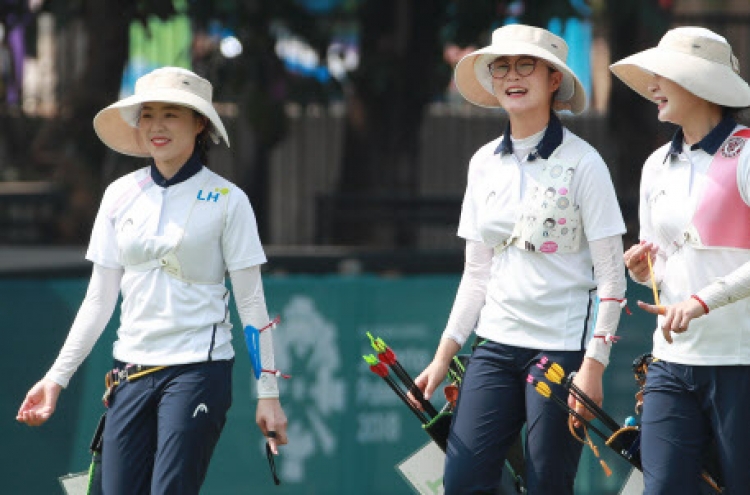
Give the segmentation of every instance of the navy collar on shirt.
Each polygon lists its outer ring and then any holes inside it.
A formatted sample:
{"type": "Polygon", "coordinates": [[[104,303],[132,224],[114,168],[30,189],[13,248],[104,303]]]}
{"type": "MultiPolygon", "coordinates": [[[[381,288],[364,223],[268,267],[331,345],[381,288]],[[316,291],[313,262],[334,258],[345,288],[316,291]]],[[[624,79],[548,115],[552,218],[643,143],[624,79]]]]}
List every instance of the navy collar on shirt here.
{"type": "MultiPolygon", "coordinates": [[[[549,122],[544,134],[536,149],[529,154],[528,161],[534,161],[538,156],[547,160],[554,150],[562,144],[563,136],[563,127],[560,120],[554,112],[551,112],[549,122]]],[[[511,138],[511,129],[509,120],[502,141],[496,149],[494,154],[513,154],[513,146],[511,138]]]]}
{"type": "Polygon", "coordinates": [[[197,150],[195,150],[191,157],[188,160],[171,179],[165,179],[153,162],[150,169],[151,177],[154,183],[159,186],[165,188],[183,182],[197,174],[204,167],[198,156],[197,150]]]}
{"type": "MultiPolygon", "coordinates": [[[[701,141],[691,146],[691,150],[701,149],[708,154],[713,156],[724,142],[731,134],[737,124],[732,116],[726,115],[701,141]]],[[[682,152],[683,146],[684,136],[682,128],[680,126],[673,136],[669,150],[665,157],[664,162],[671,158],[675,158],[682,152]]]]}

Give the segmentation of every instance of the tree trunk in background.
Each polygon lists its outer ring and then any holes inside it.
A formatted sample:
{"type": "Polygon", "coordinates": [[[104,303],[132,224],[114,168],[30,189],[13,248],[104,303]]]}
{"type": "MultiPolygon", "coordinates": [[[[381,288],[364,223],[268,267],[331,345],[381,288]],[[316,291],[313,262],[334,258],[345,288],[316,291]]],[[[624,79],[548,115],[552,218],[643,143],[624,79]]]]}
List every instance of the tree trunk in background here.
{"type": "MultiPolygon", "coordinates": [[[[612,165],[613,177],[628,230],[625,248],[638,239],[638,203],[641,169],[645,159],[669,136],[669,126],[658,123],[655,105],[639,95],[613,76],[608,113],[608,120],[613,143],[616,148],[612,165]]],[[[607,11],[611,60],[615,62],[631,54],[656,46],[663,35],[670,27],[671,17],[671,2],[663,0],[607,0],[607,11]]]]}
{"type": "MultiPolygon", "coordinates": [[[[447,65],[444,74],[440,74],[442,55],[440,32],[445,13],[445,2],[434,0],[364,0],[360,12],[360,66],[352,76],[351,84],[346,90],[347,112],[341,175],[338,190],[339,194],[367,199],[380,198],[416,198],[418,194],[418,158],[421,126],[426,105],[447,85],[447,65]]],[[[366,219],[334,222],[334,242],[341,244],[407,247],[414,244],[416,233],[413,228],[396,225],[394,217],[374,220],[366,219]]]]}
{"type": "Polygon", "coordinates": [[[94,132],[92,121],[96,113],[116,99],[119,92],[123,71],[129,52],[129,28],[135,12],[134,2],[130,0],[93,0],[86,2],[82,11],[86,36],[87,54],[85,66],[75,82],[61,97],[58,113],[56,117],[45,122],[32,143],[32,158],[36,166],[52,170],[54,179],[66,187],[69,199],[65,212],[61,213],[60,240],[66,243],[84,243],[88,241],[102,187],[101,178],[102,166],[106,149],[94,132]]]}

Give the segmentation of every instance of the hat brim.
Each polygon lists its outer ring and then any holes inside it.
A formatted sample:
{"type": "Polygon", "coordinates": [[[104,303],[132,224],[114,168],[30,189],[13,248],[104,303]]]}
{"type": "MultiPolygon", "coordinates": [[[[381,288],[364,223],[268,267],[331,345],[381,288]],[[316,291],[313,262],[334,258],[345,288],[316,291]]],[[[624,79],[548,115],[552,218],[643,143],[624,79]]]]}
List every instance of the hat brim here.
{"type": "MultiPolygon", "coordinates": [[[[212,128],[211,133],[223,139],[229,148],[230,144],[226,130],[218,114],[213,106],[204,99],[190,92],[171,89],[161,89],[130,96],[112,104],[99,112],[94,118],[93,124],[97,136],[109,147],[117,152],[136,157],[146,157],[151,156],[137,131],[137,120],[141,105],[147,102],[171,103],[187,107],[192,109],[209,119],[212,128]]],[[[213,140],[218,144],[218,137],[213,140]]]]}
{"type": "Polygon", "coordinates": [[[575,114],[579,114],[585,110],[587,103],[585,90],[580,80],[566,64],[546,50],[532,43],[517,41],[505,41],[501,46],[491,45],[473,52],[463,57],[458,63],[454,72],[454,79],[458,90],[467,101],[480,107],[493,108],[501,107],[500,102],[492,91],[492,80],[486,65],[499,56],[507,56],[526,55],[541,59],[553,66],[563,74],[563,79],[553,106],[554,110],[568,110],[575,114]]]}
{"type": "Polygon", "coordinates": [[[652,82],[653,76],[657,74],[674,82],[698,97],[721,106],[739,108],[750,106],[750,86],[729,67],[690,54],[654,47],[627,57],[611,65],[609,70],[629,87],[648,100],[655,101],[648,87],[652,82]]]}

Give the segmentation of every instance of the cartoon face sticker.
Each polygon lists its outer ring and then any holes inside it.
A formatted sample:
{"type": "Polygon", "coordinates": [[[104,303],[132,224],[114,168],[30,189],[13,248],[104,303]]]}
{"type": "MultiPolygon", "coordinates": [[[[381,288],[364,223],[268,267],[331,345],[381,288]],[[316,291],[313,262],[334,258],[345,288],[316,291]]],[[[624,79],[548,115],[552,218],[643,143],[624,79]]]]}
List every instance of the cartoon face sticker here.
{"type": "Polygon", "coordinates": [[[561,176],[563,172],[563,169],[561,165],[555,165],[551,170],[549,175],[553,178],[557,178],[561,176]]]}
{"type": "Polygon", "coordinates": [[[565,172],[565,182],[569,182],[572,178],[575,170],[571,167],[569,167],[565,172]]]}
{"type": "Polygon", "coordinates": [[[568,198],[564,197],[560,197],[557,201],[557,204],[558,208],[562,209],[566,209],[570,204],[570,202],[568,198]]]}
{"type": "Polygon", "coordinates": [[[554,187],[548,187],[545,191],[545,195],[546,197],[551,199],[555,197],[556,193],[554,187]]]}
{"type": "Polygon", "coordinates": [[[558,249],[558,245],[556,242],[552,241],[546,241],[541,245],[539,250],[544,253],[555,253],[558,249]]]}
{"type": "Polygon", "coordinates": [[[546,220],[545,218],[543,225],[545,229],[553,229],[556,225],[556,221],[552,218],[547,218],[546,220]]]}

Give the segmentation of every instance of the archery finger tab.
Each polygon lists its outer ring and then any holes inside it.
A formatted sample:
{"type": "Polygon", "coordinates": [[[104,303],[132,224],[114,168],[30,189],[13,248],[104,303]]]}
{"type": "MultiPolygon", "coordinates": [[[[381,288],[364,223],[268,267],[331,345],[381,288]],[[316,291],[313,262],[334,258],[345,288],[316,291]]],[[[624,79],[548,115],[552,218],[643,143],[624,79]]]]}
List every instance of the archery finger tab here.
{"type": "Polygon", "coordinates": [[[458,386],[451,384],[444,387],[444,394],[447,401],[454,407],[459,393],[458,386]]]}

